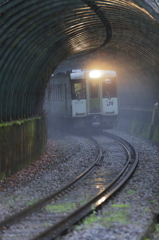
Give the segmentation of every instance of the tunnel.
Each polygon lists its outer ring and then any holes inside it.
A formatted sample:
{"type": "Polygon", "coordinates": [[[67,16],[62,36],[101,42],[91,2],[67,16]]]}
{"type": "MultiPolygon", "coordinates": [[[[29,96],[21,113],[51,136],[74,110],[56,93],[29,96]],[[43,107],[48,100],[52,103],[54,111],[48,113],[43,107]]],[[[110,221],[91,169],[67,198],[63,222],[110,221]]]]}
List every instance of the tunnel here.
{"type": "Polygon", "coordinates": [[[118,90],[119,114],[118,127],[129,130],[147,137],[159,143],[158,136],[159,132],[158,119],[158,111],[156,111],[155,123],[152,123],[152,116],[154,107],[159,101],[159,19],[159,2],[155,0],[67,0],[60,1],[54,0],[32,0],[28,1],[22,0],[0,0],[1,35],[0,42],[0,59],[1,63],[0,86],[0,139],[1,143],[0,150],[0,178],[12,174],[36,159],[44,152],[46,145],[47,138],[46,133],[46,114],[43,105],[46,87],[53,72],[58,71],[65,71],[72,68],[90,68],[94,67],[103,69],[116,70],[118,78],[118,90]]]}

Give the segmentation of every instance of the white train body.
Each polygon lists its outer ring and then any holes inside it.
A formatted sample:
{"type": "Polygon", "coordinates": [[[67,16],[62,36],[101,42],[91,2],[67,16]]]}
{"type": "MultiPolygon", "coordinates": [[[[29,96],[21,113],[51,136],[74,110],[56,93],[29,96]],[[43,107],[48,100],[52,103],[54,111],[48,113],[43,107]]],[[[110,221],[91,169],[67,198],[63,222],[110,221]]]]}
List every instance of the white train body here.
{"type": "Polygon", "coordinates": [[[117,94],[116,75],[116,71],[101,70],[97,72],[83,70],[72,70],[71,72],[60,74],[55,75],[51,77],[51,112],[56,119],[61,118],[69,120],[73,125],[75,127],[81,127],[89,125],[94,126],[102,126],[106,128],[110,128],[114,126],[116,118],[118,114],[118,103],[117,94]]]}

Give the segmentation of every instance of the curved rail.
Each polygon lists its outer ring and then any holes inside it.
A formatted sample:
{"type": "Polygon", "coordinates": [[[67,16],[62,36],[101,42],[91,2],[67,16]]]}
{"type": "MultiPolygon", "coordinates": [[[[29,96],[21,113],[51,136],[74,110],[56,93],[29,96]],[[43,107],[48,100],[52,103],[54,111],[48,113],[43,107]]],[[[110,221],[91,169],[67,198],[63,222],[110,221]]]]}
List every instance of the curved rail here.
{"type": "Polygon", "coordinates": [[[67,192],[65,191],[68,191],[78,183],[85,177],[90,173],[92,172],[94,168],[98,165],[103,156],[102,153],[102,149],[96,140],[92,138],[90,138],[95,144],[96,145],[98,149],[98,153],[95,161],[88,169],[81,174],[74,180],[65,186],[54,193],[40,200],[32,205],[17,213],[7,218],[0,222],[0,230],[9,228],[9,226],[16,222],[20,219],[34,212],[42,207],[49,202],[49,201],[54,200],[58,197],[61,196],[67,192]]]}
{"type": "Polygon", "coordinates": [[[105,132],[107,133],[102,133],[109,137],[114,139],[119,142],[125,150],[127,154],[127,161],[123,169],[122,170],[114,180],[99,194],[93,198],[91,200],[81,207],[53,226],[49,228],[44,232],[38,236],[33,239],[36,240],[49,240],[54,239],[69,228],[71,226],[76,223],[88,214],[92,212],[95,208],[97,208],[103,203],[115,192],[127,181],[134,171],[137,166],[138,162],[138,154],[134,148],[130,143],[123,139],[112,134],[105,132]]]}

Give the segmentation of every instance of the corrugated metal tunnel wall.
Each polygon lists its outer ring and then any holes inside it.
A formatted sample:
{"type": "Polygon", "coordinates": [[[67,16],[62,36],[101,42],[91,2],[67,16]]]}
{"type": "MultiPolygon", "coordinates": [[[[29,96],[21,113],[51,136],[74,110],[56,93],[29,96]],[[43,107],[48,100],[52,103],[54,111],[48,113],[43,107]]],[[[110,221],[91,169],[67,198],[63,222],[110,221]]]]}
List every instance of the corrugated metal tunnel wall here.
{"type": "MultiPolygon", "coordinates": [[[[41,1],[37,0],[24,1],[20,0],[0,0],[1,10],[1,35],[0,66],[1,70],[0,83],[0,117],[1,121],[8,121],[12,119],[24,118],[41,113],[41,103],[46,84],[51,74],[61,61],[69,55],[84,51],[91,51],[97,49],[102,51],[104,61],[107,66],[117,70],[119,78],[119,88],[121,88],[121,104],[125,102],[124,97],[127,98],[127,104],[133,105],[137,104],[133,100],[133,92],[141,104],[146,106],[153,103],[158,100],[159,48],[159,29],[157,12],[158,8],[153,7],[145,3],[150,1],[143,1],[143,6],[139,6],[141,1],[119,0],[102,1],[96,0],[66,0],[62,1],[52,0],[41,1]],[[139,89],[144,92],[143,99],[140,99],[139,89]]],[[[153,5],[156,2],[152,1],[153,5]]]]}
{"type": "MultiPolygon", "coordinates": [[[[28,1],[22,0],[0,0],[0,104],[0,123],[16,120],[26,119],[43,116],[42,108],[43,98],[46,86],[52,73],[64,59],[73,55],[77,59],[84,55],[86,66],[90,67],[98,63],[99,67],[111,70],[116,70],[118,75],[119,96],[119,105],[121,109],[131,107],[152,108],[153,104],[159,100],[159,14],[159,10],[158,1],[152,0],[67,0],[60,1],[58,0],[32,0],[28,1]]],[[[35,141],[41,141],[38,135],[35,141]]],[[[36,134],[35,127],[32,136],[36,134]]],[[[5,161],[7,155],[2,159],[5,161]]],[[[36,154],[33,154],[35,159],[36,154]]]]}

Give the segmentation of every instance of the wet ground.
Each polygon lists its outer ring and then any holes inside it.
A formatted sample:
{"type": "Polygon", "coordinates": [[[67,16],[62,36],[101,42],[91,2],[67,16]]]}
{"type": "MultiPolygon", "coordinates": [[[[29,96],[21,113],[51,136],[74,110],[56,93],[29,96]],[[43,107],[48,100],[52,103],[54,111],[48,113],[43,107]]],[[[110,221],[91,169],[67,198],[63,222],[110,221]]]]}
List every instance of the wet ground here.
{"type": "MultiPolygon", "coordinates": [[[[112,132],[124,138],[134,145],[139,154],[139,164],[133,176],[123,188],[117,193],[104,205],[100,211],[95,212],[80,225],[73,228],[71,232],[58,239],[64,239],[73,240],[78,239],[105,240],[140,240],[148,229],[153,219],[159,212],[159,148],[149,141],[117,131],[112,132]]],[[[44,196],[50,193],[50,191],[54,191],[63,186],[72,179],[84,169],[86,164],[90,164],[93,160],[95,149],[88,139],[81,138],[55,132],[49,140],[47,149],[44,155],[37,161],[29,167],[10,178],[5,181],[1,181],[0,202],[0,216],[1,220],[6,216],[25,207],[44,196]]],[[[95,136],[102,145],[104,149],[105,159],[108,169],[112,169],[109,174],[113,174],[122,162],[115,162],[116,156],[120,157],[121,151],[113,152],[114,148],[107,145],[103,136],[95,136]]],[[[157,224],[153,226],[156,231],[154,235],[149,239],[154,240],[158,240],[159,230],[159,225],[157,224]]],[[[96,189],[100,190],[100,182],[104,178],[98,175],[96,177],[96,189]]],[[[147,235],[141,240],[147,240],[149,235],[147,235]]],[[[91,195],[87,188],[87,196],[91,195]]]]}

